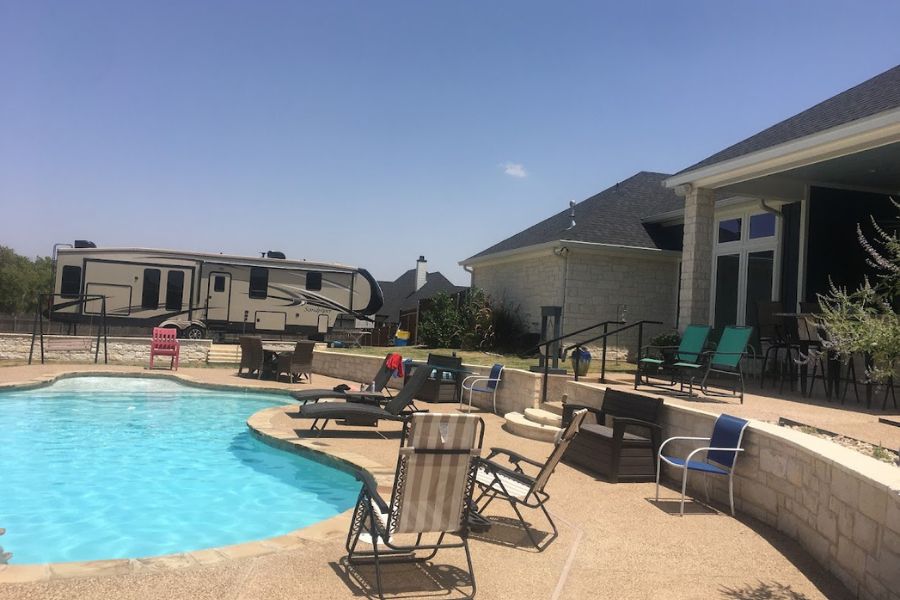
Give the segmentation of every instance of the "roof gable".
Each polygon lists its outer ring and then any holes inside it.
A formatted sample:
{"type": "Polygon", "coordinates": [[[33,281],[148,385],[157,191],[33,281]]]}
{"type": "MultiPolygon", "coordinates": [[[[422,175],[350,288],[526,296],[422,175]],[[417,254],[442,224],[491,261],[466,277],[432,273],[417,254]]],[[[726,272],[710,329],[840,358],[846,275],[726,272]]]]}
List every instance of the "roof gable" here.
{"type": "Polygon", "coordinates": [[[496,253],[554,241],[567,240],[659,249],[665,247],[656,236],[657,227],[644,224],[641,218],[682,208],[684,202],[671,190],[663,187],[663,181],[671,175],[651,172],[639,172],[633,176],[575,205],[575,226],[571,227],[570,211],[566,209],[472,256],[469,260],[496,253]]]}
{"type": "Polygon", "coordinates": [[[782,121],[679,172],[680,174],[759,151],[886,111],[900,107],[900,64],[860,84],[826,100],[796,115],[782,121]]]}

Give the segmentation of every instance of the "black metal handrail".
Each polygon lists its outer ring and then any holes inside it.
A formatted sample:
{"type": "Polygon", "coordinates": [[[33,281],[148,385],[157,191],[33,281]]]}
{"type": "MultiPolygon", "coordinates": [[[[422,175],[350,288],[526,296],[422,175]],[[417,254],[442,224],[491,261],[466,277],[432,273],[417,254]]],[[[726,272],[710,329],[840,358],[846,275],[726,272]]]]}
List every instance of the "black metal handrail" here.
{"type": "MultiPolygon", "coordinates": [[[[585,344],[603,339],[603,347],[601,361],[601,372],[600,383],[605,382],[606,359],[607,349],[607,340],[609,336],[637,327],[638,331],[638,343],[637,362],[640,362],[643,343],[643,328],[644,324],[663,325],[661,321],[641,320],[627,325],[622,321],[609,321],[568,334],[539,345],[543,345],[557,342],[562,339],[604,325],[604,334],[577,343],[563,349],[560,355],[564,357],[567,350],[573,348],[580,348],[585,344]],[[609,324],[622,324],[626,326],[611,331],[607,330],[609,324]]],[[[542,391],[542,402],[547,402],[548,362],[544,360],[544,373],[542,391]]],[[[575,373],[575,381],[578,381],[577,367],[575,373]]]]}

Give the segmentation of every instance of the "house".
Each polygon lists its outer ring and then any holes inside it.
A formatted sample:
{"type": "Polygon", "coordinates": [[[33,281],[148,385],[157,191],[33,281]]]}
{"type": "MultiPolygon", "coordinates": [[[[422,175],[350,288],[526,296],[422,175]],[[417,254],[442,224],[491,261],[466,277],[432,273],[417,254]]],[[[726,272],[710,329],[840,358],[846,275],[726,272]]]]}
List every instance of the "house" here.
{"type": "Polygon", "coordinates": [[[781,301],[786,311],[796,311],[800,302],[816,300],[816,294],[828,292],[829,280],[852,289],[858,285],[869,270],[857,239],[857,223],[871,239],[874,230],[870,216],[887,232],[900,229],[890,195],[900,200],[900,64],[864,82],[714,154],[664,180],[664,185],[684,199],[682,272],[680,291],[680,323],[754,324],[755,302],[767,300],[781,301]]]}
{"type": "Polygon", "coordinates": [[[689,323],[709,323],[718,329],[727,324],[755,324],[755,306],[761,301],[781,301],[786,311],[798,311],[800,302],[813,302],[829,289],[829,281],[853,289],[869,271],[856,235],[857,223],[870,238],[873,231],[870,216],[887,232],[900,230],[890,196],[900,199],[900,65],[716,153],[674,175],[642,172],[574,206],[574,216],[565,210],[461,262],[472,271],[472,284],[521,305],[533,330],[537,330],[541,305],[563,306],[563,330],[568,332],[624,314],[628,320],[651,319],[683,327],[689,323]]]}
{"type": "Polygon", "coordinates": [[[376,315],[376,321],[382,331],[390,330],[386,334],[387,338],[392,336],[397,326],[411,332],[411,339],[415,339],[415,332],[420,302],[428,300],[441,293],[456,294],[465,291],[467,287],[457,286],[439,272],[427,272],[427,262],[424,256],[420,256],[416,263],[416,267],[407,271],[393,281],[379,281],[384,300],[383,306],[376,315]]]}
{"type": "MultiPolygon", "coordinates": [[[[631,177],[528,228],[460,262],[472,273],[472,285],[483,289],[493,298],[518,305],[532,332],[540,331],[541,306],[562,306],[562,330],[571,332],[605,320],[638,319],[661,321],[669,328],[674,327],[677,315],[678,285],[682,237],[681,212],[684,200],[662,184],[672,175],[640,171],[631,177]]],[[[633,331],[623,337],[634,338],[633,331]]]]}

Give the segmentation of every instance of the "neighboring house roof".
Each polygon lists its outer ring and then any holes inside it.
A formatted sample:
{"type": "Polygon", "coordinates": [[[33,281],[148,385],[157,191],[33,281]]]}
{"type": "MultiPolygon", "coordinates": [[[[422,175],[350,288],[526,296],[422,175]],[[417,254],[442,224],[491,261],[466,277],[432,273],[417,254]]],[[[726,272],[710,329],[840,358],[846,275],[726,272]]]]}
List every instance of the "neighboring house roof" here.
{"type": "Polygon", "coordinates": [[[673,190],[664,188],[662,182],[672,175],[642,171],[627,179],[575,205],[575,226],[571,228],[570,210],[566,209],[494,245],[462,262],[492,254],[559,240],[566,240],[655,249],[680,249],[680,238],[677,244],[657,225],[642,222],[642,218],[683,208],[683,198],[677,197],[673,190]]]}
{"type": "Polygon", "coordinates": [[[378,311],[378,315],[387,315],[388,321],[395,322],[399,321],[400,310],[416,307],[419,301],[426,298],[430,298],[442,292],[451,294],[468,288],[461,286],[456,286],[439,272],[426,273],[426,282],[419,290],[415,290],[416,276],[416,269],[410,269],[392,282],[384,281],[378,282],[382,290],[384,301],[382,308],[378,311]]]}
{"type": "Polygon", "coordinates": [[[752,153],[886,111],[900,107],[900,64],[864,82],[762,131],[707,158],[679,172],[680,174],[752,153]]]}

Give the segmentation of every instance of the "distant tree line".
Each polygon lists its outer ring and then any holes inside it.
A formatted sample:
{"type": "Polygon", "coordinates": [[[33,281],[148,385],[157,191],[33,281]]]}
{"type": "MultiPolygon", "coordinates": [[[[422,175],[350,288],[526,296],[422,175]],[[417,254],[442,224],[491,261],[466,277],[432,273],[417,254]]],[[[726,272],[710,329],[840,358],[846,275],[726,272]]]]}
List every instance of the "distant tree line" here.
{"type": "Polygon", "coordinates": [[[20,314],[33,312],[37,306],[37,294],[52,291],[52,260],[48,257],[37,257],[33,259],[15,253],[11,248],[0,246],[0,313],[20,314]]]}

